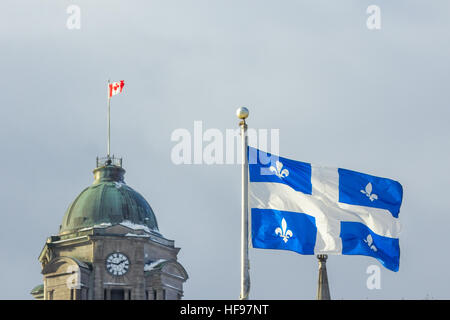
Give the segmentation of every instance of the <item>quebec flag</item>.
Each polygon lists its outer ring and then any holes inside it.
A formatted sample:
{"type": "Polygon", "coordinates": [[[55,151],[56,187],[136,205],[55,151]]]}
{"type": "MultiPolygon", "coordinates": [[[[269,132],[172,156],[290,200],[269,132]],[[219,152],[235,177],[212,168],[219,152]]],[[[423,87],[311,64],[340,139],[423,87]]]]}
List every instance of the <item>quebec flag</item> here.
{"type": "Polygon", "coordinates": [[[291,250],[304,255],[323,254],[352,255],[364,255],[376,258],[387,268],[393,271],[398,271],[400,258],[399,237],[400,229],[399,214],[403,193],[402,185],[396,181],[345,169],[322,167],[277,156],[249,147],[248,151],[249,171],[249,198],[251,234],[251,243],[254,248],[291,250]]]}

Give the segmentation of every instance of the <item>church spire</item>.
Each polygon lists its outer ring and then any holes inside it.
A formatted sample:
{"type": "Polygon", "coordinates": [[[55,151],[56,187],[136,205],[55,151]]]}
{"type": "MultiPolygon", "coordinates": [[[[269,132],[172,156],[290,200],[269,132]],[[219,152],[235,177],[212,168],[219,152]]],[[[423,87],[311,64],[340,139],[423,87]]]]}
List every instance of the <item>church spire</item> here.
{"type": "Polygon", "coordinates": [[[326,261],[328,257],[326,254],[318,254],[317,257],[319,264],[319,274],[318,283],[317,296],[317,300],[331,300],[329,287],[328,280],[326,265],[326,261]]]}

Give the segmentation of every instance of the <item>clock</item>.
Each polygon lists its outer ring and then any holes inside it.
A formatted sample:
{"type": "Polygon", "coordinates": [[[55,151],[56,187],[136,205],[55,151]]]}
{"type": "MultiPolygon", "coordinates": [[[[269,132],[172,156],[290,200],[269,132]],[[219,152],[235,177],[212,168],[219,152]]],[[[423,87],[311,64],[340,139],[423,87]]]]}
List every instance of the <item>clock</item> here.
{"type": "Polygon", "coordinates": [[[129,260],[126,255],[125,255],[121,253],[117,252],[109,255],[106,260],[106,268],[109,273],[115,276],[121,276],[127,273],[129,268],[130,263],[129,260]]]}

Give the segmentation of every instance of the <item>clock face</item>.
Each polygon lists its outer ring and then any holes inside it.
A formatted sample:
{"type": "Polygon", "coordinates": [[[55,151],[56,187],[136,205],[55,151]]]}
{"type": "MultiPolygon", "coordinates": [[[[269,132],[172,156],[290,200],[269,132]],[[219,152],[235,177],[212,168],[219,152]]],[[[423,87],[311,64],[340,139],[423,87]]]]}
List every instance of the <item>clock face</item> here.
{"type": "Polygon", "coordinates": [[[109,273],[115,276],[120,276],[124,275],[128,271],[130,263],[128,259],[124,254],[117,252],[118,253],[113,253],[108,256],[106,260],[106,268],[109,273]]]}

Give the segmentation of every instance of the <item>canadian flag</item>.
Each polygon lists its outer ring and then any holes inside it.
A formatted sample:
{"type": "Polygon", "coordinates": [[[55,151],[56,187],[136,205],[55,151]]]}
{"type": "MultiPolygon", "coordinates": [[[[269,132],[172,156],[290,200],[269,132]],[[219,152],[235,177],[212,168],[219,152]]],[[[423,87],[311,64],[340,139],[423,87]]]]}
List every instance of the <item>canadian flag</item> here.
{"type": "Polygon", "coordinates": [[[114,95],[121,93],[124,86],[124,80],[119,81],[121,82],[115,82],[109,83],[109,98],[110,98],[114,95]]]}

